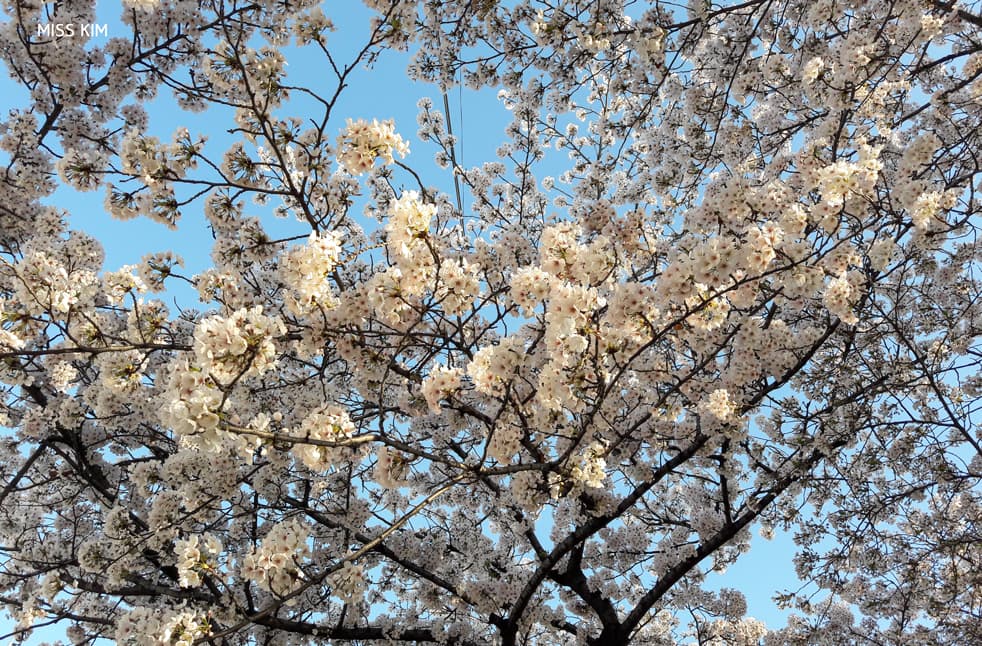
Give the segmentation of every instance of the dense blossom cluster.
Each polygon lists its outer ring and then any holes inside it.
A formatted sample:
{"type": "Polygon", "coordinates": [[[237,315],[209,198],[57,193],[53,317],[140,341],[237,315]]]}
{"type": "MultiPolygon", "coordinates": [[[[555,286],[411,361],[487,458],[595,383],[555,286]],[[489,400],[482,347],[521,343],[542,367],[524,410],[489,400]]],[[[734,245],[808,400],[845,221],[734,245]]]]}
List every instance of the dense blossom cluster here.
{"type": "Polygon", "coordinates": [[[361,566],[354,564],[350,561],[345,561],[340,568],[327,577],[332,590],[332,594],[347,603],[351,603],[359,600],[366,589],[367,585],[361,566]]]}
{"type": "Polygon", "coordinates": [[[208,634],[207,623],[190,611],[169,612],[165,610],[155,608],[139,607],[120,617],[114,636],[117,643],[136,646],[191,646],[198,639],[208,634]]]}
{"type": "Polygon", "coordinates": [[[328,7],[315,0],[197,3],[178,0],[128,0],[111,39],[42,35],[40,23],[96,22],[95,0],[11,3],[0,17],[0,58],[29,99],[0,120],[0,609],[11,616],[15,641],[47,623],[61,623],[72,643],[173,644],[419,643],[552,646],[691,643],[745,645],[981,644],[978,590],[982,589],[982,474],[978,158],[982,145],[980,2],[797,0],[714,2],[376,0],[328,7]],[[752,533],[799,544],[793,570],[805,583],[774,593],[791,615],[783,626],[752,619],[742,593],[705,584],[749,551],[752,533]],[[103,228],[59,187],[105,195],[106,218],[145,218],[212,245],[209,265],[195,247],[161,251],[152,236],[120,267],[90,233],[103,228]],[[401,55],[412,79],[445,99],[418,101],[418,146],[388,118],[345,114],[360,83],[374,83],[382,116],[395,115],[405,92],[367,80],[364,69],[401,55]],[[156,121],[164,91],[190,116],[171,134],[156,121]],[[501,113],[503,140],[485,160],[476,157],[501,113]],[[484,98],[492,87],[501,101],[480,114],[453,109],[484,98]]]}
{"type": "Polygon", "coordinates": [[[355,121],[349,120],[345,129],[338,139],[338,162],[348,171],[356,175],[365,173],[373,167],[375,160],[381,158],[383,163],[390,164],[394,163],[394,153],[404,158],[409,152],[408,145],[395,130],[394,122],[390,120],[379,122],[376,118],[369,123],[362,119],[355,121]]]}
{"type": "Polygon", "coordinates": [[[435,413],[441,412],[439,402],[451,394],[461,386],[461,373],[459,369],[436,366],[421,385],[421,393],[424,397],[430,410],[435,413]]]}
{"type": "Polygon", "coordinates": [[[276,359],[276,337],[285,333],[285,328],[282,322],[276,318],[264,315],[260,305],[250,309],[240,309],[228,317],[215,316],[204,319],[196,326],[194,336],[194,350],[197,367],[220,383],[227,383],[244,376],[258,375],[275,367],[276,359]]]}
{"type": "Polygon", "coordinates": [[[256,582],[260,587],[278,595],[285,595],[303,583],[304,576],[302,566],[305,559],[309,554],[308,541],[308,531],[302,523],[295,519],[275,524],[265,536],[257,547],[244,556],[240,571],[243,578],[256,582]]]}
{"type": "MultiPolygon", "coordinates": [[[[350,437],[354,433],[355,428],[346,411],[338,406],[331,406],[322,411],[315,412],[305,417],[297,431],[297,435],[306,439],[343,444],[345,439],[350,437]]],[[[316,471],[323,471],[331,467],[344,454],[342,449],[331,445],[320,445],[301,443],[292,450],[306,466],[316,471]]]]}
{"type": "Polygon", "coordinates": [[[206,533],[201,536],[193,535],[188,538],[176,541],[175,549],[178,559],[177,565],[180,579],[179,583],[186,587],[193,587],[201,585],[201,572],[216,571],[217,563],[215,559],[222,551],[221,542],[213,535],[206,533]]]}
{"type": "Polygon", "coordinates": [[[294,248],[284,254],[280,262],[280,274],[284,282],[293,292],[287,301],[287,306],[294,315],[301,315],[316,307],[332,307],[336,304],[331,287],[332,273],[339,262],[342,249],[341,242],[338,236],[332,232],[321,234],[312,231],[306,244],[294,248]]]}

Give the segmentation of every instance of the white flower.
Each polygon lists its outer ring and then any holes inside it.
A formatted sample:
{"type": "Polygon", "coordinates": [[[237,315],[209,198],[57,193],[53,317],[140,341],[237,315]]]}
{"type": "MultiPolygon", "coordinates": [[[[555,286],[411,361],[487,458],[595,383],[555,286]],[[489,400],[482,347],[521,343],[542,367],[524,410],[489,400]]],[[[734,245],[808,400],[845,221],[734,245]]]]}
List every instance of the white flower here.
{"type": "Polygon", "coordinates": [[[808,85],[812,84],[818,77],[826,65],[821,57],[813,57],[802,67],[801,78],[803,84],[808,85]]]}
{"type": "Polygon", "coordinates": [[[430,224],[437,211],[436,205],[423,202],[416,191],[405,191],[399,198],[390,202],[388,211],[389,219],[385,226],[387,246],[396,253],[406,258],[410,258],[415,247],[419,244],[420,240],[428,235],[430,224]]]}
{"type": "Polygon", "coordinates": [[[227,383],[241,376],[247,377],[257,375],[275,366],[276,360],[275,338],[285,333],[285,327],[280,319],[263,315],[261,305],[250,309],[240,309],[227,318],[215,316],[202,320],[195,330],[195,341],[194,348],[197,364],[220,382],[227,383]]]}
{"type": "Polygon", "coordinates": [[[145,12],[150,12],[154,10],[158,7],[160,0],[123,0],[123,4],[125,7],[145,12]]]}
{"type": "Polygon", "coordinates": [[[180,539],[175,542],[175,549],[179,578],[179,584],[183,587],[195,587],[201,585],[201,572],[215,568],[215,557],[222,551],[222,544],[214,535],[207,533],[203,535],[192,535],[187,539],[180,539]]]}
{"type": "Polygon", "coordinates": [[[717,420],[724,422],[732,421],[737,413],[737,406],[731,399],[729,393],[726,389],[716,389],[711,393],[707,399],[700,404],[700,408],[703,412],[707,413],[717,420]]]}
{"type": "Polygon", "coordinates": [[[853,288],[845,276],[840,276],[829,281],[823,296],[823,302],[831,313],[847,324],[854,324],[858,323],[858,318],[852,310],[853,305],[857,297],[853,292],[853,288]]]}
{"type": "Polygon", "coordinates": [[[604,458],[606,450],[600,442],[594,442],[586,448],[577,464],[572,467],[570,475],[574,482],[586,488],[601,488],[606,478],[606,462],[604,458]]]}
{"type": "Polygon", "coordinates": [[[375,480],[379,485],[388,489],[395,489],[402,485],[409,469],[409,460],[402,454],[388,446],[383,445],[376,450],[376,465],[374,473],[375,480]]]}
{"type": "Polygon", "coordinates": [[[438,402],[447,396],[460,386],[462,370],[455,368],[448,368],[444,366],[436,366],[421,384],[421,391],[431,411],[438,414],[441,410],[438,402]]]}
{"type": "MultiPolygon", "coordinates": [[[[301,437],[322,441],[341,442],[354,434],[355,428],[346,411],[337,406],[329,406],[324,409],[307,416],[300,426],[299,433],[301,437]]],[[[308,444],[295,444],[292,452],[309,468],[316,471],[325,471],[343,455],[344,447],[338,447],[308,444]]]]}
{"type": "Polygon", "coordinates": [[[274,525],[257,547],[250,551],[242,561],[240,573],[244,578],[254,581],[263,589],[278,594],[286,594],[303,582],[303,573],[298,567],[309,554],[309,548],[307,544],[308,530],[297,518],[274,525]]]}
{"type": "Polygon", "coordinates": [[[366,583],[361,565],[356,565],[347,560],[341,567],[330,575],[327,580],[332,589],[332,595],[347,603],[352,603],[360,599],[366,587],[366,583]]]}
{"type": "Polygon", "coordinates": [[[524,353],[523,341],[517,337],[510,337],[503,340],[497,345],[486,346],[477,351],[467,368],[467,373],[474,383],[476,391],[495,396],[503,394],[505,382],[509,379],[520,362],[524,353]]]}
{"type": "Polygon", "coordinates": [[[281,258],[278,273],[285,284],[293,293],[287,304],[291,312],[297,315],[304,313],[319,305],[330,308],[335,306],[337,301],[332,292],[331,286],[332,272],[339,262],[341,251],[340,233],[332,232],[312,232],[306,244],[291,248],[281,258]]]}
{"type": "Polygon", "coordinates": [[[394,121],[390,120],[379,122],[376,118],[370,123],[362,119],[355,121],[348,119],[346,128],[338,138],[338,161],[349,173],[361,174],[371,169],[376,159],[381,158],[386,165],[394,162],[394,152],[404,158],[409,151],[408,145],[395,131],[394,121]]]}

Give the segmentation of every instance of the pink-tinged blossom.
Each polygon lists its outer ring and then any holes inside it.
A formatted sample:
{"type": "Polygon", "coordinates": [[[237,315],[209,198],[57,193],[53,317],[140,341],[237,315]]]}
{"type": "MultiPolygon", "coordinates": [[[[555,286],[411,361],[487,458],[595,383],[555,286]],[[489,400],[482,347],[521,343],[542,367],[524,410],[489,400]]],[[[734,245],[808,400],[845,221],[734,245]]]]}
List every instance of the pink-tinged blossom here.
{"type": "Polygon", "coordinates": [[[203,320],[195,329],[195,357],[199,368],[220,382],[227,383],[237,378],[258,375],[274,367],[276,363],[276,337],[285,333],[285,327],[279,319],[264,315],[261,305],[250,309],[240,309],[228,317],[215,316],[203,320]]]}
{"type": "Polygon", "coordinates": [[[411,642],[557,646],[576,643],[848,644],[982,643],[978,619],[980,495],[980,348],[978,153],[982,146],[982,70],[977,3],[802,0],[667,3],[366,0],[364,12],[309,0],[238,3],[126,0],[107,37],[65,31],[112,18],[93,0],[48,3],[20,1],[0,25],[3,65],[20,88],[0,127],[0,594],[17,640],[52,622],[74,643],[114,640],[122,644],[411,642]],[[779,597],[791,615],[781,628],[748,617],[748,601],[725,572],[745,557],[755,533],[777,540],[793,532],[799,552],[780,567],[809,592],[779,597]],[[367,88],[383,114],[407,99],[399,78],[363,72],[395,61],[422,92],[415,134],[368,113],[347,115],[367,88]],[[125,222],[106,249],[93,235],[107,217],[178,230],[164,238],[125,222]],[[157,123],[166,93],[181,125],[169,134],[157,123]],[[103,219],[71,191],[103,191],[103,219]]]}
{"type": "Polygon", "coordinates": [[[448,368],[444,366],[435,366],[421,384],[421,392],[426,400],[428,406],[433,413],[440,413],[439,402],[453,393],[461,384],[462,370],[455,368],[448,368]]]}
{"type": "Polygon", "coordinates": [[[410,152],[408,145],[395,131],[394,122],[390,120],[379,122],[376,118],[370,123],[362,119],[355,121],[349,119],[346,128],[338,138],[338,161],[345,169],[354,174],[362,174],[371,169],[376,159],[380,157],[385,164],[394,164],[394,153],[403,158],[410,152]]]}

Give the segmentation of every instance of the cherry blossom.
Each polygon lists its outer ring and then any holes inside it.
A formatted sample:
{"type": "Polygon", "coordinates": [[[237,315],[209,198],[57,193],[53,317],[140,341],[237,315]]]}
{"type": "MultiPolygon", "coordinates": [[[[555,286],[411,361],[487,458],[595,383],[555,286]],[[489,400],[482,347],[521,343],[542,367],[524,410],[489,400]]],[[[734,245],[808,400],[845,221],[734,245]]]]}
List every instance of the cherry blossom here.
{"type": "Polygon", "coordinates": [[[982,129],[982,9],[978,2],[795,0],[667,3],[612,0],[367,0],[363,3],[124,1],[110,38],[43,36],[39,23],[94,23],[107,9],[93,0],[6,3],[0,15],[3,67],[21,91],[0,122],[0,599],[14,642],[52,624],[73,643],[221,644],[967,644],[980,643],[982,472],[978,184],[982,129]],[[795,540],[794,585],[772,595],[790,616],[782,626],[749,615],[748,598],[725,571],[761,545],[755,537],[795,540]],[[142,219],[201,244],[167,250],[153,235],[133,241],[129,264],[112,261],[115,230],[142,219]],[[370,70],[399,63],[424,99],[387,88],[370,70]],[[414,105],[415,133],[397,110],[414,105]],[[81,205],[92,194],[103,213],[81,205]]]}

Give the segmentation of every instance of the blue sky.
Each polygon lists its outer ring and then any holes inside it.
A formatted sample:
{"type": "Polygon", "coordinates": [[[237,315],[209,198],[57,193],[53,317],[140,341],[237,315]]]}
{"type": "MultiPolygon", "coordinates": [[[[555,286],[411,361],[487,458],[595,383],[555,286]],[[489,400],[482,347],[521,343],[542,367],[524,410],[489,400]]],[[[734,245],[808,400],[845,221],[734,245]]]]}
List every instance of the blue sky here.
{"type": "MultiPolygon", "coordinates": [[[[80,193],[67,187],[61,189],[49,202],[69,209],[72,228],[84,230],[104,242],[107,271],[138,262],[147,253],[172,249],[184,257],[188,276],[210,266],[211,236],[200,208],[187,208],[176,232],[145,218],[122,222],[111,219],[103,208],[104,192],[80,193]]],[[[431,160],[436,147],[416,140],[417,99],[428,95],[439,109],[443,101],[438,88],[411,82],[404,72],[409,57],[404,53],[387,51],[375,61],[372,69],[359,68],[338,103],[329,132],[339,132],[347,118],[395,119],[397,129],[410,143],[412,153],[408,160],[416,169],[433,169],[423,177],[451,195],[454,189],[448,173],[438,170],[431,160]]],[[[754,529],[753,549],[723,575],[710,575],[708,586],[735,588],[747,594],[749,614],[774,627],[783,625],[786,614],[776,609],[770,598],[777,590],[798,588],[791,559],[795,548],[789,535],[778,532],[773,541],[762,540],[754,529]]],[[[455,89],[448,95],[454,131],[464,144],[457,157],[465,168],[495,159],[494,150],[505,139],[502,131],[510,118],[492,90],[477,92],[455,89]]],[[[151,133],[168,142],[175,128],[186,125],[193,136],[199,132],[209,136],[208,150],[217,158],[232,140],[225,131],[231,125],[229,111],[212,109],[200,115],[181,112],[166,91],[148,107],[151,133]]],[[[338,29],[328,36],[329,47],[346,63],[367,36],[368,14],[360,2],[343,2],[344,9],[327,9],[338,29]]],[[[291,49],[287,56],[290,79],[293,84],[313,83],[326,90],[330,80],[323,57],[291,49]]],[[[260,215],[274,235],[304,233],[303,227],[297,222],[275,220],[269,207],[247,207],[247,214],[260,215]]],[[[108,23],[110,36],[125,36],[125,27],[113,18],[120,5],[116,2],[100,2],[97,20],[108,23]]],[[[11,107],[23,105],[27,95],[3,74],[0,87],[11,107]]],[[[166,302],[173,305],[174,299],[183,307],[201,307],[191,289],[176,289],[167,294],[166,302]]],[[[39,630],[28,643],[36,644],[64,636],[62,630],[39,630]]],[[[549,159],[540,176],[561,174],[563,154],[557,154],[553,170],[549,159]]],[[[0,635],[7,631],[12,621],[0,616],[0,635]]]]}

